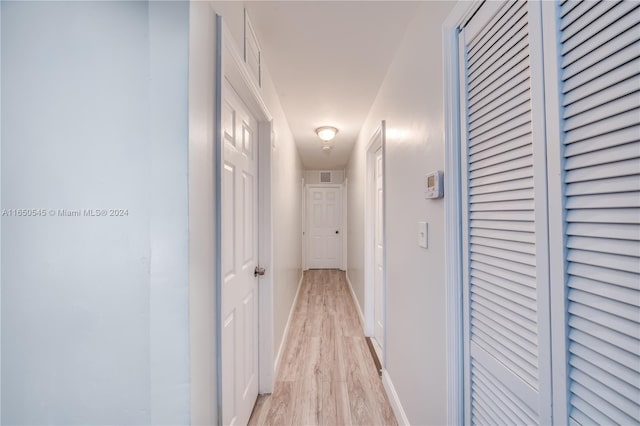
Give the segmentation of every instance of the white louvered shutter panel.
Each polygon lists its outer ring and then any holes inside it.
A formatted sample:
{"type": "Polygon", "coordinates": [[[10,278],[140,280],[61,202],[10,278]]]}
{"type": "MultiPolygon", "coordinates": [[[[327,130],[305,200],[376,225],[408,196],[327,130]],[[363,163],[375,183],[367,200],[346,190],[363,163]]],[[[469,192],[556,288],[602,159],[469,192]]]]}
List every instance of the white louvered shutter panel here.
{"type": "Polygon", "coordinates": [[[535,159],[544,162],[543,122],[536,122],[533,87],[542,81],[532,73],[532,37],[531,8],[540,6],[523,2],[485,2],[460,33],[460,74],[464,83],[461,93],[463,132],[462,162],[463,178],[463,247],[465,304],[465,394],[467,423],[492,425],[549,423],[551,419],[550,380],[548,275],[545,181],[546,171],[536,177],[535,159]]]}
{"type": "Polygon", "coordinates": [[[635,1],[615,2],[569,2],[560,4],[560,78],[562,113],[561,128],[564,134],[564,186],[567,248],[566,252],[568,341],[568,413],[571,424],[640,424],[640,105],[640,3],[635,1]]]}

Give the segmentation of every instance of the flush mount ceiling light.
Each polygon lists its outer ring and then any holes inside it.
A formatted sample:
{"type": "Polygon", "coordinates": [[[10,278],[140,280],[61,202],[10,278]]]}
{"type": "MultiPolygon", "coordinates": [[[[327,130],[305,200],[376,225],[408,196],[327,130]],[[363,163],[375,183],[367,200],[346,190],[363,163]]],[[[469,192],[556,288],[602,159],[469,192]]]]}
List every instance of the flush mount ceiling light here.
{"type": "Polygon", "coordinates": [[[336,134],[338,133],[338,129],[334,127],[330,126],[322,126],[324,127],[320,127],[315,130],[318,137],[324,141],[329,141],[335,138],[336,134]]]}

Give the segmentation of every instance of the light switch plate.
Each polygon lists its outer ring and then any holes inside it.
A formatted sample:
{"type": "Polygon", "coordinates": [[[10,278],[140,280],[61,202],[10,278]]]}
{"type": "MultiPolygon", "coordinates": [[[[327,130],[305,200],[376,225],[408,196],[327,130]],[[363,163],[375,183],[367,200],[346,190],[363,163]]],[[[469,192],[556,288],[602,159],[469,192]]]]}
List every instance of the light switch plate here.
{"type": "Polygon", "coordinates": [[[419,246],[424,248],[428,248],[428,223],[426,222],[418,222],[418,244],[419,246]]]}

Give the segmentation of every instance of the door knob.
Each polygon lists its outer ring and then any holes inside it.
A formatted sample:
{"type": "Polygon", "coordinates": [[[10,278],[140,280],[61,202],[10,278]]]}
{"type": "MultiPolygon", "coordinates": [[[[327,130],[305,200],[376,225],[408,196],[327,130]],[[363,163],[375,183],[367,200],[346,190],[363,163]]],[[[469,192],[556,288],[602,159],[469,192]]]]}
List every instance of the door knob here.
{"type": "Polygon", "coordinates": [[[256,266],[254,270],[254,277],[260,276],[264,276],[266,271],[265,268],[257,266],[256,266]]]}

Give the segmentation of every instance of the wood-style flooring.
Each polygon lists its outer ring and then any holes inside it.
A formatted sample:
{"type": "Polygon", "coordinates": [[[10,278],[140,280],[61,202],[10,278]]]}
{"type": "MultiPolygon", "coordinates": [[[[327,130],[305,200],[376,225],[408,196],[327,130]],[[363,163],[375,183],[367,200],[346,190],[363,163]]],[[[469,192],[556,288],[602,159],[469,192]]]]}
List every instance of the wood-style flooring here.
{"type": "Polygon", "coordinates": [[[343,272],[336,270],[311,270],[305,273],[291,322],[272,394],[259,397],[248,425],[291,425],[296,426],[319,425],[397,425],[396,421],[365,339],[360,321],[343,272]]]}

